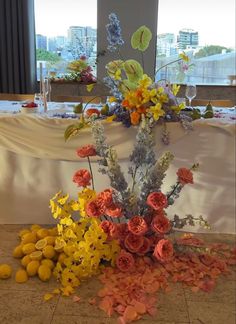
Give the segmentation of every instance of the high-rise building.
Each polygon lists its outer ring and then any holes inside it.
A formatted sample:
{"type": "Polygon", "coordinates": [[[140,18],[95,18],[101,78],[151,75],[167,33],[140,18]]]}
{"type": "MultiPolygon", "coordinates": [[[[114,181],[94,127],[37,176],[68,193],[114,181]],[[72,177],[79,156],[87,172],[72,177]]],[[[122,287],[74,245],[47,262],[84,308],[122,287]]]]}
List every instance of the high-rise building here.
{"type": "Polygon", "coordinates": [[[39,34],[36,34],[36,49],[42,49],[47,50],[47,37],[43,35],[39,34]]]}
{"type": "Polygon", "coordinates": [[[193,49],[197,48],[198,44],[199,44],[198,33],[198,32],[191,29],[184,29],[179,31],[179,35],[177,37],[177,41],[179,49],[185,49],[189,48],[193,49]]]}
{"type": "Polygon", "coordinates": [[[81,43],[86,35],[85,32],[85,27],[77,26],[70,26],[68,32],[68,38],[70,43],[72,47],[76,47],[81,43]]]}
{"type": "Polygon", "coordinates": [[[64,36],[57,36],[55,39],[57,47],[58,48],[62,48],[60,49],[64,48],[64,47],[66,43],[66,37],[64,36]]]}
{"type": "Polygon", "coordinates": [[[49,38],[48,39],[48,51],[52,52],[56,52],[57,50],[57,46],[56,42],[55,37],[51,37],[49,38]]]}

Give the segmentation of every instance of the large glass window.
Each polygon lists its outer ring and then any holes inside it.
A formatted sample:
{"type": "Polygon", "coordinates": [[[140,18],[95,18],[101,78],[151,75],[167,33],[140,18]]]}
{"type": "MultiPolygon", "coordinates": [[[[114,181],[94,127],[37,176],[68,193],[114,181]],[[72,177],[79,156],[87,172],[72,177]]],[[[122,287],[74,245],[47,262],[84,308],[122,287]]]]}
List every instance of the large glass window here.
{"type": "Polygon", "coordinates": [[[64,1],[58,0],[35,0],[35,13],[36,35],[37,67],[37,75],[39,80],[39,63],[42,62],[44,76],[48,75],[63,74],[67,72],[68,63],[78,59],[82,56],[86,56],[89,64],[93,69],[93,74],[96,75],[97,37],[97,0],[68,0],[64,1]]]}
{"type": "MultiPolygon", "coordinates": [[[[184,51],[191,57],[191,61],[194,65],[188,70],[185,79],[181,83],[192,82],[199,84],[230,84],[230,79],[236,74],[235,67],[235,62],[236,58],[235,51],[235,0],[220,1],[210,0],[180,0],[176,1],[170,0],[159,0],[157,39],[157,50],[156,65],[157,69],[166,64],[177,59],[180,52],[184,51]]],[[[173,64],[159,71],[156,77],[158,79],[166,78],[172,82],[178,82],[179,69],[185,67],[178,64],[173,64]]]]}

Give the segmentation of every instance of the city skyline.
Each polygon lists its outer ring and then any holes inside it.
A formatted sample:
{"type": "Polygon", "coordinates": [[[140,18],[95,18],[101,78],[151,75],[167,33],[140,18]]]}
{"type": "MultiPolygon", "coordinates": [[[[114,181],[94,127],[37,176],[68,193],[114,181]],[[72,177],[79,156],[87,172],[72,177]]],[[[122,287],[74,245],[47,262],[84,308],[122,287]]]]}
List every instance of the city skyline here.
{"type": "MultiPolygon", "coordinates": [[[[177,35],[179,31],[186,28],[198,31],[199,35],[199,46],[212,45],[218,45],[235,48],[235,4],[234,0],[226,0],[224,3],[213,0],[180,0],[176,2],[172,0],[159,0],[158,34],[169,33],[173,33],[177,35]],[[212,9],[214,7],[214,11],[211,15],[212,9]]],[[[44,35],[48,37],[67,36],[68,30],[70,26],[90,26],[93,28],[97,28],[97,0],[87,0],[86,2],[82,0],[66,0],[66,8],[64,1],[53,0],[35,0],[36,28],[36,33],[44,35]],[[68,10],[68,14],[65,14],[65,11],[68,10]]]]}

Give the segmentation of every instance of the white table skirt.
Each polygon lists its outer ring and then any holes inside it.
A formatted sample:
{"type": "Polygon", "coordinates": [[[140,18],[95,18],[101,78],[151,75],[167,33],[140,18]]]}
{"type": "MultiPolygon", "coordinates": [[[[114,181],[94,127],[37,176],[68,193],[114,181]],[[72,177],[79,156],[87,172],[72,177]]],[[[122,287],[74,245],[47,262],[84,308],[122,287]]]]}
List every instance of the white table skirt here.
{"type": "MultiPolygon", "coordinates": [[[[12,117],[5,115],[0,117],[0,224],[52,223],[53,219],[50,214],[49,205],[49,199],[62,188],[64,192],[69,192],[74,199],[76,196],[77,188],[71,179],[75,171],[86,166],[85,162],[78,159],[75,153],[75,149],[80,146],[91,142],[91,136],[89,130],[84,130],[81,135],[66,143],[62,140],[65,126],[71,124],[71,120],[40,118],[33,116],[23,116],[16,115],[12,117]]],[[[172,123],[167,125],[171,133],[171,142],[170,146],[164,146],[160,140],[160,126],[156,130],[157,145],[156,150],[159,155],[167,150],[171,151],[175,156],[163,188],[163,192],[169,189],[170,185],[174,183],[178,167],[189,167],[196,162],[200,163],[200,168],[194,175],[195,184],[186,186],[183,190],[179,198],[174,205],[168,208],[168,213],[171,218],[175,213],[183,217],[188,214],[195,216],[203,215],[212,225],[211,232],[228,233],[235,233],[235,129],[233,124],[227,124],[215,119],[207,120],[201,120],[194,122],[194,130],[189,133],[184,132],[179,124],[172,123]]],[[[122,168],[127,169],[129,155],[135,139],[136,129],[132,128],[128,129],[117,123],[105,125],[109,143],[115,145],[122,160],[122,168]]],[[[106,176],[102,175],[95,171],[95,181],[97,185],[97,190],[101,190],[109,186],[109,182],[106,176]]],[[[207,232],[199,228],[189,227],[188,230],[199,232],[207,232]]],[[[95,170],[97,166],[94,161],[93,166],[95,170]]]]}

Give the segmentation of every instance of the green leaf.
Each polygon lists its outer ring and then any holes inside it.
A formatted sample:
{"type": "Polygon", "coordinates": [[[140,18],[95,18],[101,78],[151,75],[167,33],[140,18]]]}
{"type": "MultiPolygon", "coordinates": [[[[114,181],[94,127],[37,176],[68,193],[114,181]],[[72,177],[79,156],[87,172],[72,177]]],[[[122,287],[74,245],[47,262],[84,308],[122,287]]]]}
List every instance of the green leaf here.
{"type": "Polygon", "coordinates": [[[83,109],[83,104],[81,103],[78,104],[73,107],[73,112],[78,114],[81,113],[82,113],[83,109]]]}
{"type": "Polygon", "coordinates": [[[80,122],[80,123],[69,125],[66,129],[64,133],[64,137],[65,141],[66,141],[72,137],[78,134],[79,130],[80,130],[86,126],[87,125],[83,122],[80,122]]]}
{"type": "Polygon", "coordinates": [[[143,25],[134,32],[131,38],[131,44],[132,48],[137,49],[141,51],[145,51],[148,47],[151,39],[152,38],[152,34],[149,28],[144,25],[143,25]]]}
{"type": "Polygon", "coordinates": [[[124,69],[128,79],[131,83],[136,82],[142,78],[143,74],[143,69],[139,63],[135,60],[126,60],[124,64],[124,69]]]}
{"type": "Polygon", "coordinates": [[[127,79],[123,80],[122,81],[122,82],[119,87],[119,89],[123,95],[124,94],[128,91],[133,90],[135,90],[136,89],[138,84],[136,82],[132,82],[127,79]]]}

